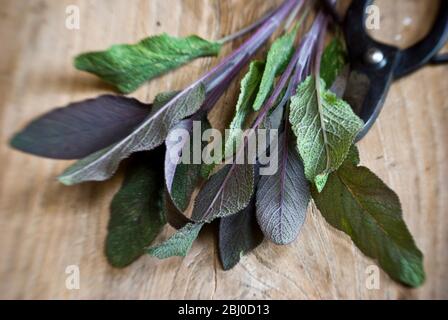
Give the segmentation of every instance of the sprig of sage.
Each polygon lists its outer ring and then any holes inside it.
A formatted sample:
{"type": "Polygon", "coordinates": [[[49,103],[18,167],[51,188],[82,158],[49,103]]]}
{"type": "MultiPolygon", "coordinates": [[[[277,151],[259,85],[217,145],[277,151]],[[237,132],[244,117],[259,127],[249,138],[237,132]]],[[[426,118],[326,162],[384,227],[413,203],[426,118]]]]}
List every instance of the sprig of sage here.
{"type": "MultiPolygon", "coordinates": [[[[187,255],[204,226],[217,221],[219,226],[219,255],[225,270],[233,268],[240,260],[267,239],[277,244],[287,244],[297,239],[304,224],[310,203],[314,202],[330,225],[346,233],[365,255],[374,259],[392,279],[413,287],[420,286],[424,281],[423,257],[405,224],[398,196],[367,168],[359,165],[360,157],[353,140],[363,124],[348,103],[330,90],[347,64],[344,43],[336,35],[321,55],[321,41],[325,36],[328,17],[319,11],[308,31],[299,39],[299,30],[309,9],[305,0],[286,0],[272,14],[260,20],[258,31],[211,71],[182,90],[159,94],[151,105],[126,97],[108,95],[73,103],[50,112],[34,120],[12,138],[11,146],[22,151],[41,156],[59,159],[79,159],[58,178],[61,182],[68,185],[89,181],[102,181],[110,178],[118,169],[121,162],[127,158],[125,180],[112,200],[105,253],[111,265],[121,268],[129,265],[145,253],[161,259],[187,255]],[[275,174],[260,176],[260,164],[239,164],[234,161],[216,169],[214,165],[190,164],[174,164],[167,159],[173,153],[180,157],[190,149],[189,142],[180,146],[169,139],[170,133],[179,128],[191,132],[194,121],[199,121],[203,129],[210,128],[207,115],[238,74],[250,62],[240,85],[240,92],[224,149],[225,158],[244,152],[246,147],[240,129],[260,128],[279,129],[278,143],[267,146],[265,152],[278,152],[280,166],[275,174]],[[299,23],[273,41],[265,59],[253,60],[254,54],[280,26],[282,21],[294,18],[301,11],[299,23]],[[167,223],[178,229],[164,241],[154,242],[167,223]]],[[[77,68],[94,74],[124,93],[132,92],[144,83],[199,57],[219,55],[223,43],[205,40],[197,36],[182,38],[162,34],[144,39],[134,45],[115,45],[105,51],[84,53],[74,59],[77,68]]]]}

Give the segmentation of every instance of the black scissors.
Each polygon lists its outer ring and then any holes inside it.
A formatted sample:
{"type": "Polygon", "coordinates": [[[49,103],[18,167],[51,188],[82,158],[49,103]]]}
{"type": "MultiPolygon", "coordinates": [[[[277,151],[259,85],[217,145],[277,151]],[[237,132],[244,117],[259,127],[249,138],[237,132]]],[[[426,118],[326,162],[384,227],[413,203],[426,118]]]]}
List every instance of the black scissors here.
{"type": "MultiPolygon", "coordinates": [[[[448,54],[437,55],[448,40],[448,0],[439,0],[438,15],[429,33],[421,40],[407,49],[402,50],[396,47],[381,43],[373,39],[368,35],[365,24],[367,16],[366,10],[368,6],[373,4],[373,0],[353,0],[343,21],[333,10],[329,11],[337,22],[342,23],[348,51],[348,56],[351,70],[348,80],[344,98],[352,107],[355,112],[361,117],[365,124],[355,140],[360,141],[367,133],[379,115],[392,82],[415,71],[428,64],[440,64],[448,62],[448,54]]],[[[324,1],[327,5],[329,9],[328,1],[324,1]]]]}

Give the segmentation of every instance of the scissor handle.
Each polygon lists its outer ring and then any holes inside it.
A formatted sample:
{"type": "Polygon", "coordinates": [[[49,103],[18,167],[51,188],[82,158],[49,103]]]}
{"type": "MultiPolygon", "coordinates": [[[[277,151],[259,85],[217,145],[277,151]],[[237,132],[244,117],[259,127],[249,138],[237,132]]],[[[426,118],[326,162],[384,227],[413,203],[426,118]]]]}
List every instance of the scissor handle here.
{"type": "Polygon", "coordinates": [[[443,55],[437,56],[438,51],[442,48],[448,38],[448,0],[441,0],[438,14],[430,32],[423,39],[407,49],[401,50],[397,47],[379,42],[370,37],[367,32],[365,23],[367,14],[366,10],[368,6],[372,4],[374,0],[353,0],[347,12],[344,22],[344,31],[351,68],[351,72],[344,98],[349,102],[356,113],[361,117],[365,124],[356,140],[362,139],[374,123],[382,108],[390,86],[393,81],[414,71],[428,63],[441,63],[447,58],[443,55]]]}
{"type": "Polygon", "coordinates": [[[425,38],[408,48],[401,51],[399,60],[394,72],[394,77],[399,78],[415,71],[430,62],[442,48],[448,40],[448,0],[439,0],[440,3],[436,19],[431,29],[425,38]]]}
{"type": "Polygon", "coordinates": [[[420,68],[432,60],[448,40],[448,0],[439,0],[439,7],[438,14],[432,27],[429,33],[421,40],[407,49],[401,50],[393,46],[378,42],[369,36],[366,29],[365,24],[367,13],[366,11],[367,7],[373,4],[374,0],[353,0],[348,10],[345,20],[345,32],[347,45],[349,49],[350,58],[355,60],[362,59],[364,54],[371,48],[377,48],[387,52],[397,50],[398,60],[394,69],[394,78],[400,78],[420,68]]]}
{"type": "Polygon", "coordinates": [[[358,134],[356,141],[358,141],[364,137],[370,129],[377,118],[383,106],[384,101],[394,77],[394,70],[399,59],[400,49],[377,41],[370,37],[366,30],[365,24],[367,7],[373,3],[373,0],[353,0],[346,14],[344,21],[344,32],[348,53],[350,65],[352,71],[347,84],[347,89],[344,95],[344,99],[349,102],[355,112],[364,121],[364,125],[362,129],[358,134]],[[383,56],[381,63],[369,63],[366,59],[366,55],[373,49],[378,50],[383,56]]]}

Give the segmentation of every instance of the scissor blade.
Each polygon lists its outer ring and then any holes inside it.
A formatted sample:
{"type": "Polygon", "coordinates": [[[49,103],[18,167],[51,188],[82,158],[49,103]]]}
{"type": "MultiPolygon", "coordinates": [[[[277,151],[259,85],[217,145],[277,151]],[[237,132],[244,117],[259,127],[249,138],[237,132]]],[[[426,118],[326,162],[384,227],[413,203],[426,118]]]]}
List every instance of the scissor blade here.
{"type": "Polygon", "coordinates": [[[351,71],[348,78],[346,90],[344,94],[344,100],[348,102],[354,111],[364,122],[364,126],[356,138],[356,142],[362,139],[367,133],[377,118],[382,108],[391,83],[393,79],[393,74],[386,65],[383,69],[373,72],[370,70],[362,70],[362,68],[356,68],[351,71]]]}

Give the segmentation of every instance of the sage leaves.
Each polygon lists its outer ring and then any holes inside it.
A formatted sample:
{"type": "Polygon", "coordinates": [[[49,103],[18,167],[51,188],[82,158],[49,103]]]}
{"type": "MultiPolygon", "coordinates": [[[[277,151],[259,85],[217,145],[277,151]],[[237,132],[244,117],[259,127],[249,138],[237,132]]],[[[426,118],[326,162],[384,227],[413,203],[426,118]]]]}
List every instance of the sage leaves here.
{"type": "Polygon", "coordinates": [[[160,259],[165,259],[170,257],[177,256],[185,257],[190,249],[194,241],[197,237],[203,225],[202,223],[194,224],[196,223],[187,223],[184,227],[180,229],[173,235],[168,239],[162,243],[154,246],[147,249],[147,253],[160,259]]]}
{"type": "Polygon", "coordinates": [[[254,165],[246,164],[230,164],[224,166],[220,171],[210,177],[210,178],[201,190],[198,195],[195,202],[195,206],[193,210],[192,219],[198,222],[211,222],[216,218],[230,216],[246,208],[250,201],[254,190],[254,165]]]}
{"type": "Polygon", "coordinates": [[[104,95],[96,98],[73,103],[61,108],[56,109],[45,114],[34,120],[20,132],[14,136],[10,143],[16,149],[36,155],[56,159],[77,159],[85,157],[92,153],[109,146],[125,137],[148,116],[151,110],[151,105],[144,104],[135,99],[110,95],[104,95]]]}
{"type": "MultiPolygon", "coordinates": [[[[174,205],[181,211],[185,211],[189,205],[191,197],[196,187],[203,177],[203,167],[206,165],[199,163],[195,163],[191,156],[194,148],[194,142],[191,137],[195,121],[189,118],[183,120],[172,129],[165,142],[166,146],[165,169],[165,179],[168,193],[172,200],[174,205]],[[181,134],[180,141],[176,141],[174,133],[181,134]]],[[[202,119],[201,124],[202,133],[211,127],[207,119],[202,119]]],[[[198,120],[196,124],[200,122],[198,120]]]]}
{"type": "Polygon", "coordinates": [[[252,106],[259,90],[260,84],[264,69],[265,63],[260,61],[253,61],[250,65],[249,70],[241,82],[240,94],[237,102],[235,115],[229,127],[229,133],[225,145],[225,158],[229,157],[233,155],[235,150],[239,149],[242,139],[242,129],[243,129],[248,116],[252,110],[252,106]]]}
{"type": "Polygon", "coordinates": [[[276,40],[272,45],[268,53],[266,65],[263,74],[259,90],[256,97],[253,107],[255,111],[259,110],[267,99],[273,88],[276,77],[282,73],[288,64],[294,52],[294,41],[296,37],[298,26],[296,26],[293,30],[276,40]]]}
{"type": "Polygon", "coordinates": [[[273,152],[277,152],[279,156],[279,167],[276,173],[272,175],[261,176],[256,195],[257,218],[265,236],[277,244],[288,244],[295,240],[305,220],[310,194],[308,183],[304,175],[303,167],[297,153],[293,139],[286,131],[279,138],[278,146],[271,146],[273,152]]]}
{"type": "Polygon", "coordinates": [[[174,127],[180,120],[198,111],[205,99],[205,89],[201,82],[194,86],[183,91],[163,106],[156,110],[153,110],[143,123],[138,126],[135,130],[122,140],[108,148],[101,150],[77,162],[62,173],[58,180],[67,185],[71,185],[86,181],[101,181],[106,179],[113,175],[122,159],[127,157],[134,152],[151,150],[163,143],[170,129],[174,127]]]}
{"type": "Polygon", "coordinates": [[[362,127],[363,123],[354,113],[349,105],[329,91],[324,89],[324,82],[319,87],[313,77],[309,76],[297,89],[297,93],[291,100],[291,112],[289,118],[293,130],[297,138],[297,147],[304,163],[306,177],[310,182],[315,183],[319,191],[323,189],[328,174],[338,169],[345,159],[357,133],[362,127]]]}
{"type": "Polygon", "coordinates": [[[221,48],[221,44],[214,42],[210,42],[194,35],[184,38],[173,37],[166,34],[149,37],[136,44],[130,45],[115,45],[105,51],[85,53],[80,55],[75,58],[75,67],[80,70],[86,71],[94,74],[98,76],[106,82],[114,86],[124,93],[129,93],[135,90],[143,83],[178,67],[196,58],[207,56],[217,56],[221,48]]]}
{"type": "Polygon", "coordinates": [[[257,223],[255,214],[256,210],[255,205],[255,195],[247,207],[241,211],[231,216],[220,219],[219,230],[219,254],[224,270],[229,270],[238,264],[242,255],[245,255],[260,245],[263,240],[263,235],[257,223]]]}
{"type": "Polygon", "coordinates": [[[424,282],[423,258],[404,222],[398,196],[367,168],[359,166],[359,153],[353,142],[363,124],[346,102],[340,99],[346,87],[346,77],[342,69],[348,70],[344,43],[338,38],[333,39],[322,54],[323,43],[330,20],[324,11],[317,11],[310,28],[297,37],[310,8],[305,0],[284,0],[283,4],[252,27],[218,42],[207,41],[196,36],[177,38],[164,34],[147,38],[136,44],[111,46],[107,51],[82,54],[75,59],[75,67],[96,75],[125,93],[132,92],[145,82],[199,57],[218,55],[221,45],[258,27],[252,36],[211,70],[182,90],[159,94],[151,105],[131,98],[107,95],[71,104],[48,113],[33,121],[11,140],[11,145],[17,149],[37,155],[59,159],[80,159],[61,174],[59,180],[67,186],[87,181],[102,181],[112,177],[123,159],[128,158],[124,182],[112,201],[105,250],[109,263],[116,267],[126,267],[145,253],[161,259],[177,256],[185,257],[204,226],[216,222],[219,226],[219,255],[224,269],[229,270],[266,238],[276,244],[287,244],[296,240],[305,221],[311,195],[324,218],[334,227],[347,233],[364,254],[376,260],[393,279],[410,286],[419,286],[424,282]],[[250,62],[249,68],[241,83],[235,114],[226,133],[225,146],[219,131],[211,129],[207,116],[238,74],[250,62]],[[274,40],[266,58],[250,61],[257,51],[286,20],[294,24],[296,18],[295,27],[274,40]],[[167,223],[177,229],[169,239],[157,244],[152,243],[167,223]]]}
{"type": "Polygon", "coordinates": [[[324,51],[322,55],[320,74],[321,78],[326,84],[328,88],[333,84],[337,77],[346,65],[347,55],[345,50],[344,45],[340,38],[337,37],[333,38],[324,51]]]}
{"type": "Polygon", "coordinates": [[[414,287],[421,285],[425,278],[422,259],[422,254],[416,245],[403,220],[401,206],[397,195],[390,189],[375,175],[367,168],[354,165],[351,161],[347,161],[340,169],[330,175],[327,184],[321,193],[314,192],[313,197],[318,208],[329,223],[336,228],[347,233],[364,254],[377,260],[383,269],[394,279],[407,285],[414,287]]]}
{"type": "Polygon", "coordinates": [[[166,223],[166,218],[164,214],[163,189],[159,187],[163,182],[163,176],[160,171],[163,164],[160,158],[160,151],[157,151],[145,154],[140,154],[133,158],[129,164],[125,180],[121,188],[113,198],[110,209],[111,215],[108,227],[108,233],[106,241],[106,254],[111,265],[118,267],[124,267],[130,264],[144,253],[146,248],[155,238],[160,232],[162,228],[166,223]]]}

